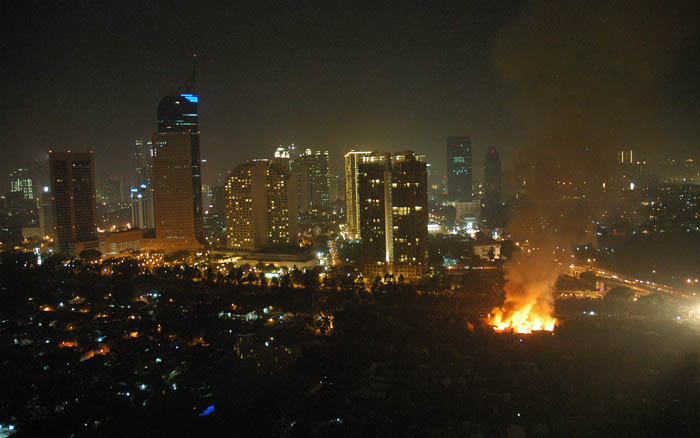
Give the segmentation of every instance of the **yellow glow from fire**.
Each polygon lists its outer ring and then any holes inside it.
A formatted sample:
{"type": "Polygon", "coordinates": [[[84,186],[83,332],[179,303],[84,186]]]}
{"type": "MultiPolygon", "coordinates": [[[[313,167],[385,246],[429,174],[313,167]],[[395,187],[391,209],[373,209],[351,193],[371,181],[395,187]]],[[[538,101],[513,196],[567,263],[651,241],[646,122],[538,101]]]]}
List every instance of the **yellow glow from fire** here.
{"type": "Polygon", "coordinates": [[[488,323],[498,332],[512,332],[520,334],[532,333],[534,331],[553,331],[558,320],[549,314],[539,313],[535,310],[535,301],[525,303],[521,307],[506,316],[500,308],[494,308],[488,323]]]}

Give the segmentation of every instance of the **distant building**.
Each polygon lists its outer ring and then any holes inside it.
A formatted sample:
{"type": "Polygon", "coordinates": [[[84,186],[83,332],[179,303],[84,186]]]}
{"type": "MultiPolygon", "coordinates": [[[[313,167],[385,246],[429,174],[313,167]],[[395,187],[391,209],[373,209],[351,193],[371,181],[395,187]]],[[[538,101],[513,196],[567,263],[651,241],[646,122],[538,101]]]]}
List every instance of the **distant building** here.
{"type": "Polygon", "coordinates": [[[371,155],[371,152],[350,151],[345,156],[345,188],[346,216],[348,232],[350,238],[359,238],[360,223],[359,208],[360,208],[358,191],[359,189],[359,164],[362,160],[362,158],[371,155]]]}
{"type": "Polygon", "coordinates": [[[124,187],[122,178],[118,176],[103,175],[100,179],[97,189],[97,197],[99,202],[109,205],[115,205],[120,203],[124,200],[123,197],[124,187]]]}
{"type": "Polygon", "coordinates": [[[473,249],[474,255],[484,260],[489,260],[491,261],[500,259],[501,255],[501,242],[489,242],[487,243],[478,243],[473,245],[473,249]]]}
{"type": "Polygon", "coordinates": [[[479,222],[481,218],[482,203],[478,200],[474,200],[470,201],[459,201],[455,203],[455,207],[456,213],[455,219],[456,223],[462,225],[465,221],[470,222],[479,222]]]}
{"type": "Polygon", "coordinates": [[[501,204],[501,164],[500,157],[497,150],[491,146],[485,157],[484,168],[484,195],[482,199],[482,207],[481,214],[484,224],[489,227],[495,227],[502,226],[501,213],[502,209],[501,204]]]}
{"type": "Polygon", "coordinates": [[[146,183],[144,183],[137,187],[133,187],[130,189],[131,211],[131,223],[133,227],[143,229],[150,229],[155,228],[155,215],[154,202],[152,192],[148,187],[146,183]]]}
{"type": "Polygon", "coordinates": [[[132,184],[137,187],[143,184],[150,185],[152,177],[152,168],[153,146],[151,141],[137,140],[135,142],[133,158],[134,160],[134,166],[135,178],[132,184]]]}
{"type": "Polygon", "coordinates": [[[328,151],[306,149],[305,153],[299,157],[299,175],[300,193],[301,197],[300,206],[301,211],[306,211],[321,208],[328,205],[330,198],[330,181],[329,158],[328,151]]]}
{"type": "Polygon", "coordinates": [[[298,247],[298,233],[297,192],[295,175],[286,168],[272,163],[268,160],[247,161],[235,168],[229,177],[226,186],[226,216],[227,244],[229,248],[248,251],[257,251],[269,248],[281,248],[298,247]]]}
{"type": "Polygon", "coordinates": [[[363,270],[366,276],[372,277],[388,273],[409,278],[421,277],[426,270],[427,250],[427,224],[428,220],[426,163],[420,161],[412,151],[392,155],[388,153],[375,153],[365,156],[361,156],[358,171],[359,226],[362,243],[363,270]]]}
{"type": "Polygon", "coordinates": [[[99,233],[99,251],[106,256],[117,255],[134,251],[137,252],[143,249],[144,235],[147,231],[142,229],[134,229],[114,232],[99,233]]]}
{"type": "Polygon", "coordinates": [[[50,178],[51,184],[50,190],[53,202],[55,249],[59,254],[76,255],[85,249],[97,249],[96,220],[96,197],[94,159],[93,152],[58,152],[50,150],[49,155],[50,178]]]}
{"type": "Polygon", "coordinates": [[[453,202],[460,201],[470,201],[472,198],[472,167],[471,138],[468,136],[454,137],[447,137],[447,184],[448,200],[453,202]]]}
{"type": "Polygon", "coordinates": [[[331,173],[329,177],[329,199],[330,203],[334,204],[341,199],[341,193],[340,182],[341,180],[339,176],[331,173]]]}
{"type": "Polygon", "coordinates": [[[30,200],[35,199],[33,181],[27,168],[20,168],[10,172],[10,192],[21,192],[25,200],[30,200]]]}
{"type": "Polygon", "coordinates": [[[39,212],[40,214],[40,232],[42,237],[46,237],[53,238],[55,225],[54,218],[52,195],[48,186],[44,186],[40,196],[39,212]]]}

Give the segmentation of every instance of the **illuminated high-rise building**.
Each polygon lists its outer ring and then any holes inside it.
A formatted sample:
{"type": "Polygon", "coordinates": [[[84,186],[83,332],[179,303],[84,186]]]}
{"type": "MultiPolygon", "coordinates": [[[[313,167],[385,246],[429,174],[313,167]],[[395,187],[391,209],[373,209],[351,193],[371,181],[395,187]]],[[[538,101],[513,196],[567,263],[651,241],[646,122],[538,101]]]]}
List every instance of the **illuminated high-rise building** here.
{"type": "Polygon", "coordinates": [[[144,183],[137,187],[132,187],[130,190],[131,212],[131,225],[136,228],[145,229],[150,229],[155,228],[155,214],[152,192],[146,183],[144,183]]]}
{"type": "Polygon", "coordinates": [[[27,168],[20,168],[10,172],[10,192],[21,192],[24,200],[30,200],[35,199],[34,192],[33,181],[27,168]]]}
{"type": "Polygon", "coordinates": [[[138,187],[142,184],[150,185],[152,177],[152,165],[153,149],[151,141],[137,140],[135,142],[133,157],[134,163],[135,178],[132,185],[138,187]]]}
{"type": "Polygon", "coordinates": [[[166,251],[189,250],[195,250],[201,245],[197,238],[196,231],[195,212],[192,180],[191,149],[191,135],[187,132],[168,132],[166,133],[155,133],[151,136],[154,147],[153,168],[154,202],[156,237],[158,246],[166,251]]]}
{"type": "Polygon", "coordinates": [[[300,205],[302,211],[321,208],[327,206],[329,201],[330,181],[329,158],[328,151],[306,149],[304,153],[299,156],[299,183],[301,188],[300,193],[301,200],[300,205]]]}
{"type": "Polygon", "coordinates": [[[250,251],[274,248],[298,247],[297,189],[295,176],[289,169],[267,160],[254,160],[239,165],[230,175],[226,184],[226,218],[227,244],[229,248],[250,251]]]}
{"type": "Polygon", "coordinates": [[[350,151],[345,156],[345,190],[346,212],[346,217],[348,234],[350,238],[359,238],[359,231],[360,227],[359,216],[359,186],[358,181],[359,177],[358,170],[358,166],[363,157],[369,156],[372,152],[350,151]]]}
{"type": "Polygon", "coordinates": [[[49,186],[44,186],[40,196],[39,212],[40,218],[40,232],[42,237],[47,237],[52,238],[54,235],[54,218],[52,194],[51,194],[49,186]]]}
{"type": "MultiPolygon", "coordinates": [[[[188,162],[190,167],[189,174],[191,188],[189,192],[192,198],[192,211],[195,233],[199,242],[204,245],[203,223],[202,190],[200,148],[198,121],[198,97],[194,92],[195,72],[196,64],[193,64],[192,76],[188,79],[180,92],[170,94],[162,98],[158,106],[158,130],[157,134],[160,144],[156,144],[155,137],[153,142],[154,152],[154,168],[156,151],[162,151],[164,145],[170,142],[167,136],[175,136],[176,138],[173,142],[179,144],[186,141],[187,151],[189,157],[188,162]]],[[[159,198],[156,194],[156,221],[166,220],[158,217],[158,207],[157,202],[159,198]]],[[[161,188],[165,182],[161,181],[153,186],[155,190],[159,183],[161,188]]],[[[178,145],[178,154],[180,153],[178,145]]]]}
{"type": "Polygon", "coordinates": [[[447,137],[447,182],[448,200],[453,201],[468,201],[472,199],[472,167],[471,138],[467,136],[456,137],[447,137]]]}
{"type": "Polygon", "coordinates": [[[76,255],[86,249],[96,249],[98,245],[96,231],[96,197],[94,159],[93,152],[58,152],[50,150],[49,155],[50,180],[53,205],[55,249],[59,254],[76,255]]]}
{"type": "Polygon", "coordinates": [[[365,274],[371,277],[388,273],[409,278],[421,277],[425,271],[427,258],[427,227],[428,219],[426,162],[419,161],[421,157],[409,151],[401,153],[375,153],[359,157],[358,174],[359,224],[362,247],[363,270],[365,274]]]}

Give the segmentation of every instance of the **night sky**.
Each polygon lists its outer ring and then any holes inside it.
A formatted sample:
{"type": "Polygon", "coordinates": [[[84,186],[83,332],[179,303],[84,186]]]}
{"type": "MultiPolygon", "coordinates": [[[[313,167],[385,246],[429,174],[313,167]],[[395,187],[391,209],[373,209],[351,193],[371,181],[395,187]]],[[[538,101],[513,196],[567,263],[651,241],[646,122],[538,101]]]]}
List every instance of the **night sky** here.
{"type": "Polygon", "coordinates": [[[558,5],[514,0],[447,3],[378,2],[359,7],[343,2],[104,2],[3,2],[2,134],[0,160],[4,174],[29,160],[45,158],[47,148],[95,149],[98,173],[126,173],[134,139],[148,139],[156,127],[156,107],[161,97],[182,85],[190,73],[192,52],[199,54],[196,90],[200,96],[201,155],[211,163],[210,175],[248,159],[270,155],[279,143],[330,149],[337,170],[343,153],[355,145],[375,150],[414,150],[427,155],[437,173],[443,173],[446,135],[472,135],[476,176],[488,146],[497,147],[506,166],[527,151],[595,145],[602,153],[623,146],[634,147],[657,159],[658,153],[696,156],[700,149],[700,7],[697,1],[621,3],[565,1],[558,5]]]}

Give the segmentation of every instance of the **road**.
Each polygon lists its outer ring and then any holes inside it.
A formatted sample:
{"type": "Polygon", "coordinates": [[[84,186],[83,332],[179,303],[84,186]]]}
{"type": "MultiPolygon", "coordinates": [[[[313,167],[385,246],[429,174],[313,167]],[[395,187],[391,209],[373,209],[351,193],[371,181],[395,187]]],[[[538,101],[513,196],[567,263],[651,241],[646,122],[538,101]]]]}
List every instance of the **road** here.
{"type": "Polygon", "coordinates": [[[669,286],[652,282],[648,280],[641,280],[619,273],[591,266],[575,265],[573,264],[569,266],[571,274],[576,276],[583,272],[592,271],[600,278],[606,281],[606,283],[629,287],[630,289],[648,294],[653,293],[659,293],[674,298],[680,298],[693,301],[694,302],[698,301],[698,297],[693,295],[684,293],[669,286]]]}

